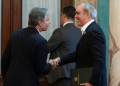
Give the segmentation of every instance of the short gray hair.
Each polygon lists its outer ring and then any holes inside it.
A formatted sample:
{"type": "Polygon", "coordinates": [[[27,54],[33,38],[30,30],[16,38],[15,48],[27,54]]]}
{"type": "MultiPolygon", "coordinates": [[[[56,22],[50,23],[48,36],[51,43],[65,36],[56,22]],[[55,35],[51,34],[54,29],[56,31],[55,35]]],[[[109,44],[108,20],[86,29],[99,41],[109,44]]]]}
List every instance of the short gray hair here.
{"type": "Polygon", "coordinates": [[[30,11],[29,16],[28,25],[31,26],[36,27],[34,26],[38,25],[38,21],[40,20],[44,22],[46,18],[46,13],[47,15],[48,11],[46,8],[41,8],[35,7],[30,11]]]}
{"type": "Polygon", "coordinates": [[[88,12],[88,10],[91,14],[91,17],[95,20],[97,16],[97,12],[95,8],[91,3],[87,2],[85,3],[78,3],[77,7],[78,6],[81,5],[85,5],[84,12],[88,12]]]}

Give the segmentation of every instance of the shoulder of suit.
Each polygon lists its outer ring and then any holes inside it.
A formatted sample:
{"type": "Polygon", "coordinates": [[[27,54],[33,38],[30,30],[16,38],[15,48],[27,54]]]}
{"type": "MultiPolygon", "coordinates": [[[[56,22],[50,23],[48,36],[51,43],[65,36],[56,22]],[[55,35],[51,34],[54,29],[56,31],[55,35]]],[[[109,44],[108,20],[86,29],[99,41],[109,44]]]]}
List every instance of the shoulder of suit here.
{"type": "Polygon", "coordinates": [[[32,38],[31,41],[32,39],[35,43],[39,43],[38,44],[43,42],[43,41],[47,42],[47,40],[43,37],[40,35],[32,37],[32,38]]]}
{"type": "Polygon", "coordinates": [[[95,36],[99,35],[97,36],[104,35],[104,33],[100,26],[96,24],[97,25],[94,25],[90,27],[89,28],[87,32],[85,32],[89,35],[93,35],[95,36]]]}
{"type": "Polygon", "coordinates": [[[44,40],[45,38],[39,34],[36,34],[32,36],[34,39],[39,40],[44,40]]]}
{"type": "Polygon", "coordinates": [[[74,24],[75,23],[69,23],[69,24],[63,27],[64,28],[69,28],[67,29],[71,28],[78,29],[74,24]]]}
{"type": "Polygon", "coordinates": [[[96,23],[94,22],[88,26],[88,31],[97,31],[102,30],[101,27],[96,23]]]}
{"type": "Polygon", "coordinates": [[[11,35],[11,36],[14,35],[15,35],[21,32],[23,29],[18,29],[14,31],[11,35]]]}
{"type": "Polygon", "coordinates": [[[64,31],[69,31],[69,32],[73,31],[74,33],[74,31],[80,33],[81,33],[81,30],[78,28],[73,24],[72,23],[72,27],[64,27],[66,26],[59,28],[55,29],[54,33],[55,32],[60,32],[64,34],[66,32],[64,31]]]}
{"type": "Polygon", "coordinates": [[[62,32],[62,28],[58,28],[54,30],[53,33],[60,32],[62,32]]]}

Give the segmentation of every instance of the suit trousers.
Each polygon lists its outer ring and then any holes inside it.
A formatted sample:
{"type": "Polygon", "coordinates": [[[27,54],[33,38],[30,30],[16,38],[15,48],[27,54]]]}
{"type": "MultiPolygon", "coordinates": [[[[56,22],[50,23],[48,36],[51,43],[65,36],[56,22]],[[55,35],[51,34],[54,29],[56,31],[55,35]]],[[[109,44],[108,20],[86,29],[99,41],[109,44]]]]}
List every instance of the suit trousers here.
{"type": "Polygon", "coordinates": [[[70,78],[68,78],[64,77],[66,78],[61,78],[56,81],[54,86],[70,86],[70,78]]]}

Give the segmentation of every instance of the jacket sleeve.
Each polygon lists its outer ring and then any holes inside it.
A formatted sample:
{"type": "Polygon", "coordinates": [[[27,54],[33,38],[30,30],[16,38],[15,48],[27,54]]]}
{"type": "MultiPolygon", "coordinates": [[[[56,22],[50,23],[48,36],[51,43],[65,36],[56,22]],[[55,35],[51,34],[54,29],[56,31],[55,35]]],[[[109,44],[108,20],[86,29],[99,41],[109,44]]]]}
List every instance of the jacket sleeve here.
{"type": "Polygon", "coordinates": [[[53,33],[49,40],[48,41],[48,52],[50,52],[57,48],[62,42],[63,40],[63,35],[60,29],[56,29],[53,33]]]}
{"type": "Polygon", "coordinates": [[[50,72],[51,68],[51,64],[46,62],[47,58],[47,53],[48,55],[47,50],[47,42],[48,41],[44,40],[40,43],[39,44],[37,47],[36,52],[36,68],[37,72],[38,72],[43,75],[46,75],[50,72]]]}
{"type": "Polygon", "coordinates": [[[10,46],[11,48],[10,44],[11,46],[10,42],[10,38],[9,40],[6,47],[1,60],[1,67],[3,78],[3,80],[5,76],[9,67],[10,60],[11,56],[11,51],[9,50],[11,50],[10,46]]]}
{"type": "Polygon", "coordinates": [[[104,36],[105,35],[100,32],[96,31],[91,31],[90,35],[88,36],[90,36],[89,43],[90,50],[93,58],[93,62],[94,68],[93,73],[89,82],[95,86],[100,86],[100,84],[102,80],[103,72],[106,67],[106,44],[104,36]]]}
{"type": "Polygon", "coordinates": [[[68,63],[75,62],[76,62],[76,51],[74,52],[60,57],[61,61],[61,63],[59,65],[61,66],[68,63]]]}

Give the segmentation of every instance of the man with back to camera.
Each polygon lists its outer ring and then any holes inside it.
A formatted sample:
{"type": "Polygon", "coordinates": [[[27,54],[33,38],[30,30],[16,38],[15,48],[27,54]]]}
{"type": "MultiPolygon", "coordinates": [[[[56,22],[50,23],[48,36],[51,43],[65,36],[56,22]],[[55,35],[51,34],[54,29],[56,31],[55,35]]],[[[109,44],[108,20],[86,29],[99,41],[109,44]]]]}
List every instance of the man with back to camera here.
{"type": "Polygon", "coordinates": [[[2,57],[1,64],[2,73],[4,82],[3,81],[3,86],[40,86],[39,81],[39,74],[44,75],[48,74],[52,68],[53,69],[54,69],[56,65],[54,61],[50,60],[49,63],[46,63],[47,55],[48,54],[47,49],[47,42],[40,34],[41,31],[46,31],[50,23],[48,15],[48,10],[44,8],[39,8],[35,7],[30,11],[29,16],[28,27],[26,28],[17,30],[13,32],[8,42],[5,50],[2,57]]]}
{"type": "MultiPolygon", "coordinates": [[[[61,16],[61,22],[63,26],[62,28],[59,28],[54,31],[51,37],[48,41],[48,50],[50,53],[50,59],[53,59],[59,56],[65,55],[75,51],[77,44],[82,34],[80,30],[81,29],[76,28],[76,27],[73,22],[74,20],[75,12],[75,8],[71,6],[68,6],[64,8],[62,13],[61,16]]],[[[50,72],[47,77],[47,79],[49,83],[54,83],[55,81],[55,86],[70,86],[70,69],[76,68],[75,67],[75,62],[74,63],[70,63],[62,66],[60,67],[58,67],[51,71],[50,72]]]]}
{"type": "Polygon", "coordinates": [[[75,17],[77,20],[78,25],[82,27],[81,29],[82,33],[82,36],[76,48],[76,51],[70,54],[63,56],[61,56],[53,60],[61,64],[62,65],[72,62],[76,62],[76,68],[89,67],[94,67],[91,78],[90,78],[89,82],[79,84],[81,85],[88,86],[107,86],[107,81],[106,64],[106,41],[105,36],[101,28],[95,21],[97,14],[97,12],[93,5],[90,3],[79,3],[77,7],[76,8],[76,13],[75,17]]]}

